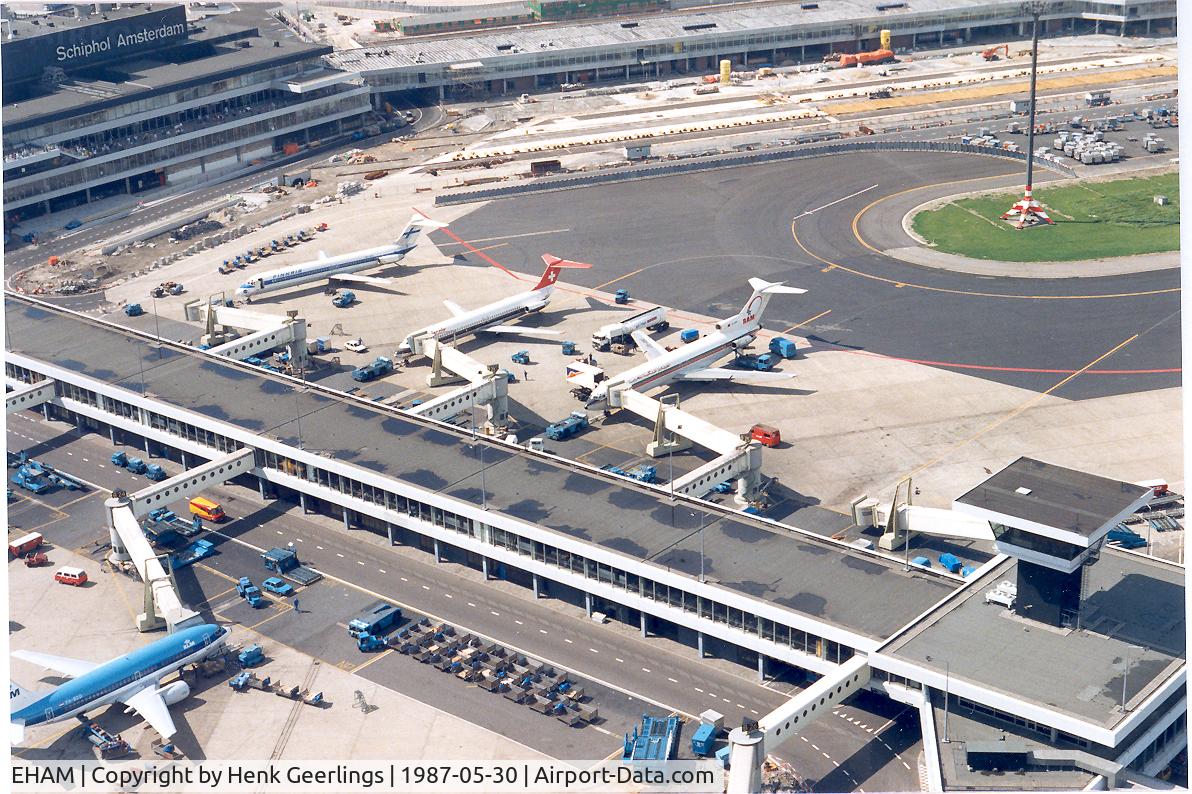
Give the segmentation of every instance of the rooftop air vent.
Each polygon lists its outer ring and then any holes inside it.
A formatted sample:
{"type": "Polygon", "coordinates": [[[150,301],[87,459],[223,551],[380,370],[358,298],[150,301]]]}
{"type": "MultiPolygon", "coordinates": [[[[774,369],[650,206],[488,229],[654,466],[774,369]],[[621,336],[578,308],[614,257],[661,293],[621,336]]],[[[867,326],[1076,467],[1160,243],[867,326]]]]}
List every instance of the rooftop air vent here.
{"type": "Polygon", "coordinates": [[[505,44],[500,44],[495,48],[499,51],[508,51],[513,49],[514,45],[510,43],[505,44]]]}
{"type": "Polygon", "coordinates": [[[639,22],[626,22],[621,24],[621,28],[628,29],[635,28],[639,26],[639,22]]]}
{"type": "Polygon", "coordinates": [[[683,29],[687,31],[696,31],[709,29],[713,29],[717,27],[717,23],[695,23],[697,24],[684,25],[683,29]]]}

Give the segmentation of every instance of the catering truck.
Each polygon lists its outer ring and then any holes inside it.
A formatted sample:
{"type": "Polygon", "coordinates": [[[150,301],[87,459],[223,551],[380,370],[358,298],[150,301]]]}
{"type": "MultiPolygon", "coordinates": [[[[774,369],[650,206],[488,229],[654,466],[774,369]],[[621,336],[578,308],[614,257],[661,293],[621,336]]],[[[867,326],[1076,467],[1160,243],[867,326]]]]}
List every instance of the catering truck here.
{"type": "Polygon", "coordinates": [[[607,324],[592,334],[592,345],[594,350],[605,351],[609,350],[612,344],[634,345],[631,335],[634,331],[645,329],[651,331],[662,331],[669,328],[665,307],[655,307],[632,316],[623,321],[607,324]]]}

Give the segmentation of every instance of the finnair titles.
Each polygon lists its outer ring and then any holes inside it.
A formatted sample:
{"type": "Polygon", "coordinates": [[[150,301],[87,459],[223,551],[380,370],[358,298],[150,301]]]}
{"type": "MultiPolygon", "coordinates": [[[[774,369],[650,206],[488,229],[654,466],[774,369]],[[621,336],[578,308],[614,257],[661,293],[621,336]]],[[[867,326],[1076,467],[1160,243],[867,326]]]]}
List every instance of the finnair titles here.
{"type": "Polygon", "coordinates": [[[350,281],[384,287],[388,282],[384,279],[357,275],[353,275],[358,271],[378,266],[400,263],[415,247],[418,234],[424,229],[443,228],[446,224],[416,213],[393,244],[331,257],[322,256],[317,260],[289,266],[262,273],[252,280],[244,283],[236,290],[236,295],[248,302],[255,296],[324,279],[350,281]]]}

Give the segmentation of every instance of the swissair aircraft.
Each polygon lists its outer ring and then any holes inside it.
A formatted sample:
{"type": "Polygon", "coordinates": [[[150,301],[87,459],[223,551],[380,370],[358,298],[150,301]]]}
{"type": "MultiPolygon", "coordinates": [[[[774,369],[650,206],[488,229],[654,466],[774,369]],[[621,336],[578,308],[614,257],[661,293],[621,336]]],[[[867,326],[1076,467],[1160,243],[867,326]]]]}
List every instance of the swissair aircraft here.
{"type": "Polygon", "coordinates": [[[533,289],[468,311],[450,301],[443,302],[452,314],[452,318],[423,328],[409,334],[398,347],[398,353],[423,353],[425,340],[448,340],[482,331],[490,333],[522,333],[558,335],[556,331],[500,324],[528,313],[539,311],[547,305],[553,293],[560,269],[567,268],[591,268],[590,264],[565,260],[546,253],[542,258],[547,266],[540,280],[533,289]]]}
{"type": "Polygon", "coordinates": [[[242,284],[236,291],[237,296],[251,302],[252,296],[322,280],[352,282],[376,286],[389,286],[389,279],[358,275],[357,271],[401,262],[409,252],[415,248],[418,234],[425,229],[431,230],[446,227],[445,223],[433,220],[416,211],[394,243],[376,248],[361,250],[328,258],[322,251],[319,259],[280,268],[262,273],[255,278],[242,284]]]}
{"type": "Polygon", "coordinates": [[[568,379],[577,386],[576,394],[586,401],[586,408],[595,410],[620,406],[619,394],[626,390],[642,391],[664,386],[677,381],[761,381],[790,379],[793,374],[714,368],[712,364],[729,354],[742,349],[752,342],[761,326],[761,317],[770,298],[775,294],[804,294],[806,290],[769,282],[753,277],[748,281],[754,292],[739,313],[716,324],[714,332],[669,352],[642,331],[633,331],[632,338],[645,352],[648,361],[609,379],[599,368],[576,361],[568,365],[568,379]]]}
{"type": "Polygon", "coordinates": [[[184,681],[174,681],[162,689],[161,680],[184,666],[201,661],[220,652],[225,645],[228,629],[211,623],[182,629],[126,655],[102,664],[72,658],[19,650],[11,652],[14,657],[54,670],[72,679],[46,692],[31,692],[10,681],[10,739],[13,744],[22,742],[26,726],[56,722],[79,716],[117,702],[138,713],[167,741],[177,730],[167,707],[188,697],[191,689],[184,681]]]}

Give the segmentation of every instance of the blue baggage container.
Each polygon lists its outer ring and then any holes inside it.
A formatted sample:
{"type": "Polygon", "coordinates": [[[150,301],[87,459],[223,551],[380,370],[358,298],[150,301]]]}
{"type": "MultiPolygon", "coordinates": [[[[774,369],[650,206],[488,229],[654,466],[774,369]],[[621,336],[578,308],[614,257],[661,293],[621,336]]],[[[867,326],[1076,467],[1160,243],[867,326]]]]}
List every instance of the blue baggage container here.
{"type": "Polygon", "coordinates": [[[684,329],[680,334],[680,340],[684,343],[689,343],[699,339],[699,331],[696,329],[684,329]]]}
{"type": "Polygon", "coordinates": [[[714,725],[708,724],[701,724],[694,733],[691,740],[691,747],[694,754],[701,757],[707,757],[712,751],[715,741],[717,731],[714,725]]]}
{"type": "Polygon", "coordinates": [[[962,561],[957,557],[950,553],[943,553],[938,557],[939,564],[946,570],[952,573],[957,573],[962,569],[963,565],[962,561]]]}
{"type": "Polygon", "coordinates": [[[927,568],[931,567],[931,561],[926,557],[922,556],[918,556],[911,559],[911,564],[927,568]]]}

